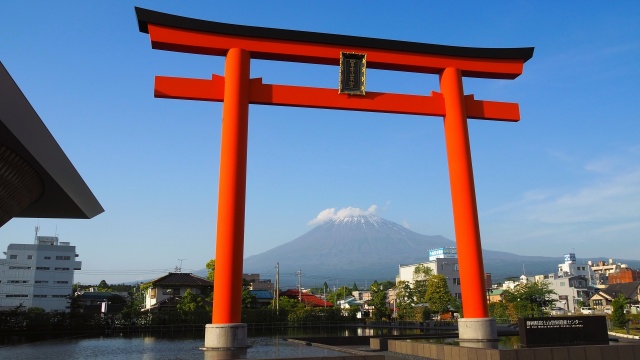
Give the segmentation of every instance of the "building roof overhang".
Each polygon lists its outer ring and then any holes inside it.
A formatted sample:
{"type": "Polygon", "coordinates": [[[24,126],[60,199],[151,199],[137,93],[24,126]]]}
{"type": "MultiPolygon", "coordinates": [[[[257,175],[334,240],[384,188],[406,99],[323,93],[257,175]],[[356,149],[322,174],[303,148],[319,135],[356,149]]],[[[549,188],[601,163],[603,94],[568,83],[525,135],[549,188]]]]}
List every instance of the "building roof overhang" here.
{"type": "Polygon", "coordinates": [[[0,227],[13,217],[38,218],[69,218],[86,219],[91,218],[103,212],[103,208],[31,105],[1,62],[0,63],[0,150],[4,152],[4,157],[0,156],[0,190],[10,188],[15,180],[12,176],[8,158],[17,159],[23,168],[28,168],[29,177],[38,178],[40,191],[35,199],[29,200],[25,206],[16,207],[16,211],[9,214],[8,218],[0,216],[0,227]]]}

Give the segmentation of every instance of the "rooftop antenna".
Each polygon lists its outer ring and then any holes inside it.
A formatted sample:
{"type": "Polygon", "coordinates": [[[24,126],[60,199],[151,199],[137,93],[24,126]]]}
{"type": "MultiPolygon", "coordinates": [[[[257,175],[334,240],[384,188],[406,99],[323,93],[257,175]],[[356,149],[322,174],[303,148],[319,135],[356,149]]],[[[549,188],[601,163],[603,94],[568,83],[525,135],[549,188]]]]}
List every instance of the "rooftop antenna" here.
{"type": "Polygon", "coordinates": [[[39,225],[36,225],[35,228],[35,233],[34,244],[37,244],[38,234],[38,233],[40,229],[39,225]]]}
{"type": "Polygon", "coordinates": [[[185,259],[178,259],[179,262],[180,260],[180,265],[175,267],[175,271],[179,273],[181,273],[182,269],[182,264],[183,260],[187,260],[185,259]]]}

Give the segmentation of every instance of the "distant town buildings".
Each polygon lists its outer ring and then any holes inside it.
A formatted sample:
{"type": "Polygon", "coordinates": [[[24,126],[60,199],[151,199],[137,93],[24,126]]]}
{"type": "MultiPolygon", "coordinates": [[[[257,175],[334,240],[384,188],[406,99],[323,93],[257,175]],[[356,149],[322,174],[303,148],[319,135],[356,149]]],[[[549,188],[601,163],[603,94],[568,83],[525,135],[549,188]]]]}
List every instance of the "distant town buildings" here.
{"type": "Polygon", "coordinates": [[[597,313],[603,313],[610,310],[611,301],[621,293],[632,304],[640,303],[640,271],[631,269],[625,264],[616,263],[610,258],[608,262],[602,261],[593,262],[589,261],[583,264],[579,264],[574,253],[564,254],[564,262],[558,265],[558,272],[546,275],[520,276],[519,281],[506,281],[502,284],[501,291],[494,287],[489,294],[489,301],[502,301],[502,291],[512,289],[520,283],[537,282],[546,282],[551,290],[556,292],[554,308],[560,308],[569,313],[577,313],[580,306],[589,306],[594,308],[597,313]]]}
{"type": "Polygon", "coordinates": [[[60,242],[57,236],[36,236],[33,244],[9,244],[5,253],[6,257],[0,264],[0,310],[7,310],[22,307],[26,308],[37,307],[44,309],[45,311],[64,312],[68,311],[69,300],[72,295],[72,289],[75,270],[80,270],[82,263],[76,260],[78,256],[75,246],[71,246],[68,242],[60,242]]]}

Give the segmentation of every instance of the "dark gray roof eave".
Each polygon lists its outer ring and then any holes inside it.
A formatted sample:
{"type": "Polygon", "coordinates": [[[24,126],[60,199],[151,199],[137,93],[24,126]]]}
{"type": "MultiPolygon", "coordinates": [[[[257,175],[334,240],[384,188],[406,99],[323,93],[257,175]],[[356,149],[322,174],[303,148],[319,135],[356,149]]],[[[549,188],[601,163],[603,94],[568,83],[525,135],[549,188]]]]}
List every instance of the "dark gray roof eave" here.
{"type": "Polygon", "coordinates": [[[487,48],[465,47],[403,41],[344,35],[250,26],[223,23],[179,16],[137,7],[135,7],[139,30],[144,33],[148,33],[148,24],[152,24],[197,31],[217,33],[238,36],[290,41],[300,41],[312,43],[362,47],[438,55],[458,57],[467,57],[491,59],[500,59],[521,60],[525,62],[533,56],[534,47],[512,48],[487,48]]]}
{"type": "Polygon", "coordinates": [[[35,168],[44,181],[45,189],[43,195],[35,202],[19,213],[16,217],[41,218],[67,218],[90,219],[103,212],[103,208],[33,108],[2,63],[0,61],[0,143],[8,147],[35,168]]]}

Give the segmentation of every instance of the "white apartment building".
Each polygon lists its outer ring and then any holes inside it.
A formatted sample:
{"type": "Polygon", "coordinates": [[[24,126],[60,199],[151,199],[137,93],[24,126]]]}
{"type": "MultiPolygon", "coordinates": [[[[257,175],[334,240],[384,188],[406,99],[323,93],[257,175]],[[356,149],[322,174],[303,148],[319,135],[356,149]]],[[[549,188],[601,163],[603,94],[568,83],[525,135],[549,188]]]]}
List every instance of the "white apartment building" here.
{"type": "Polygon", "coordinates": [[[399,265],[399,274],[396,279],[396,283],[400,281],[406,281],[413,285],[414,278],[413,274],[416,267],[420,265],[424,265],[431,268],[433,274],[445,276],[451,294],[458,299],[461,299],[460,278],[458,264],[457,252],[456,248],[450,247],[443,247],[429,250],[429,261],[424,263],[408,265],[399,265]]]}
{"type": "Polygon", "coordinates": [[[587,264],[577,264],[575,253],[564,254],[564,263],[558,265],[558,275],[562,277],[577,276],[583,276],[587,278],[592,278],[593,272],[592,274],[591,267],[587,264]]]}
{"type": "Polygon", "coordinates": [[[58,237],[42,236],[36,236],[34,244],[9,244],[5,254],[6,258],[0,261],[0,310],[7,310],[22,306],[26,308],[35,307],[43,308],[45,311],[62,312],[68,311],[69,299],[72,294],[72,288],[75,270],[81,270],[81,261],[75,261],[78,256],[75,246],[71,246],[68,242],[59,242],[58,237]]]}

